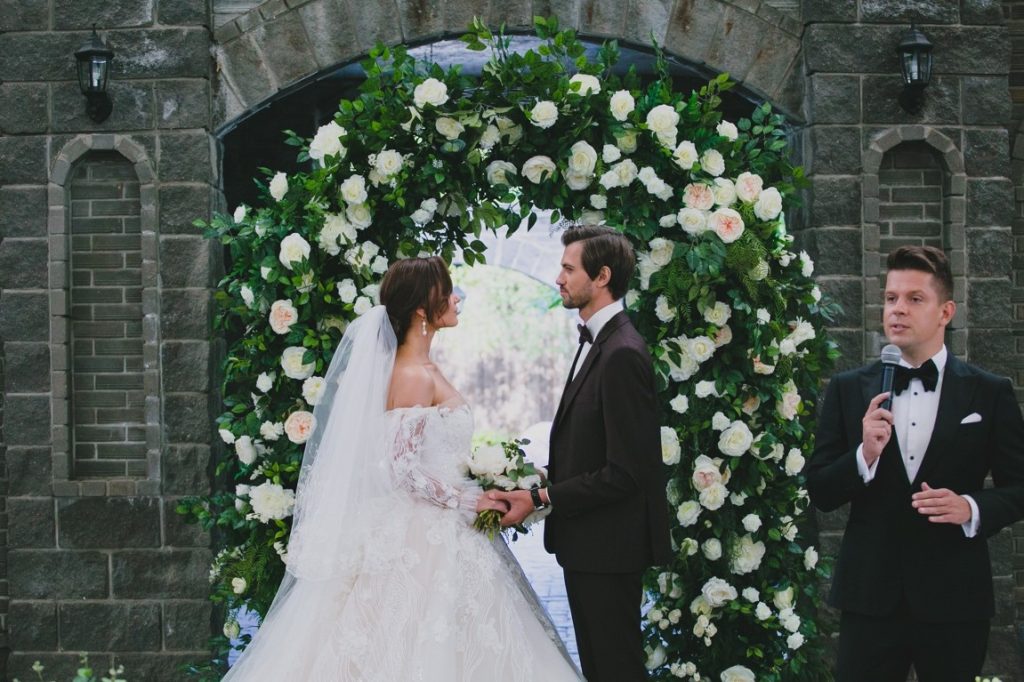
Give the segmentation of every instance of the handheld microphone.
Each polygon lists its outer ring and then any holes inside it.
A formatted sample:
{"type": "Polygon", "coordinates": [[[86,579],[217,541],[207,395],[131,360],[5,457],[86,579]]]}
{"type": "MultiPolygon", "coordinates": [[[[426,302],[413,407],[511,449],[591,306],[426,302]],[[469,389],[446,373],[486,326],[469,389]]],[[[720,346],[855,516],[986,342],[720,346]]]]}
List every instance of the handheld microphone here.
{"type": "Polygon", "coordinates": [[[895,373],[902,356],[900,349],[893,344],[889,344],[882,348],[880,357],[883,369],[882,372],[881,392],[886,392],[890,393],[889,397],[881,403],[880,407],[887,410],[891,410],[892,402],[892,395],[895,373]]]}

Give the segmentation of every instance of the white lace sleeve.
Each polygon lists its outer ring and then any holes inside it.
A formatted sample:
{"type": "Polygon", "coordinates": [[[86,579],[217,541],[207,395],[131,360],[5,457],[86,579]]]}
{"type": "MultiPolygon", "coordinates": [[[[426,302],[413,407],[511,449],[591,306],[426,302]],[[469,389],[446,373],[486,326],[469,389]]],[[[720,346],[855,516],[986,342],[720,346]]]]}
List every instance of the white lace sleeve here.
{"type": "Polygon", "coordinates": [[[393,428],[394,439],[390,446],[390,461],[392,478],[396,487],[439,506],[467,513],[474,517],[478,500],[483,490],[470,480],[453,481],[451,476],[439,471],[433,471],[423,456],[424,435],[430,414],[411,409],[394,417],[397,421],[393,428]]]}

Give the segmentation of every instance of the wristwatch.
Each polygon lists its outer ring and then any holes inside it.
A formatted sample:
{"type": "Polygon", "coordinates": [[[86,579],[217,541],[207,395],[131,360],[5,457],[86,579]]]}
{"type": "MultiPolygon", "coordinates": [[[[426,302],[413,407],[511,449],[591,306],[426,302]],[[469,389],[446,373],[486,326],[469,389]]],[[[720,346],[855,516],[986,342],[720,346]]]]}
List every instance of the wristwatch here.
{"type": "Polygon", "coordinates": [[[540,510],[545,508],[549,505],[543,501],[540,495],[540,488],[531,488],[530,491],[531,499],[535,510],[540,510]]]}

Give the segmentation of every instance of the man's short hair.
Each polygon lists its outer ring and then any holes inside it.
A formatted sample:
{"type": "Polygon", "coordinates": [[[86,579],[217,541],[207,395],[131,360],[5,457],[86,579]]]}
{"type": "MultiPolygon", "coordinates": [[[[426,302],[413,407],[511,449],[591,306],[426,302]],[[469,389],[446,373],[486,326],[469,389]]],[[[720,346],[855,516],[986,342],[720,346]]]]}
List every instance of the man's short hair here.
{"type": "Polygon", "coordinates": [[[890,253],[887,260],[887,271],[900,270],[915,270],[928,273],[933,275],[936,290],[943,302],[953,300],[954,284],[949,260],[943,251],[935,247],[927,246],[908,245],[899,247],[890,253]]]}
{"type": "Polygon", "coordinates": [[[561,240],[564,246],[577,242],[582,242],[581,258],[584,269],[592,280],[597,277],[602,267],[607,266],[611,273],[608,286],[610,292],[614,299],[620,299],[625,296],[635,268],[636,258],[630,242],[623,234],[609,227],[593,225],[579,225],[568,228],[562,235],[561,240]]]}

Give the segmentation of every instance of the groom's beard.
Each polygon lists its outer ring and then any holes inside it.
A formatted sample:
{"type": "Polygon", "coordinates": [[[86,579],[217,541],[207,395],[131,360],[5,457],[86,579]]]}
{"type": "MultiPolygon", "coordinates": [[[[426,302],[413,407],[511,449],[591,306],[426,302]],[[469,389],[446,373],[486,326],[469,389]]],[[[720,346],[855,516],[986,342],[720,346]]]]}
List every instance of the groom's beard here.
{"type": "Polygon", "coordinates": [[[574,296],[567,291],[568,290],[561,290],[563,307],[567,309],[581,309],[591,302],[591,298],[587,292],[582,292],[574,296]]]}

